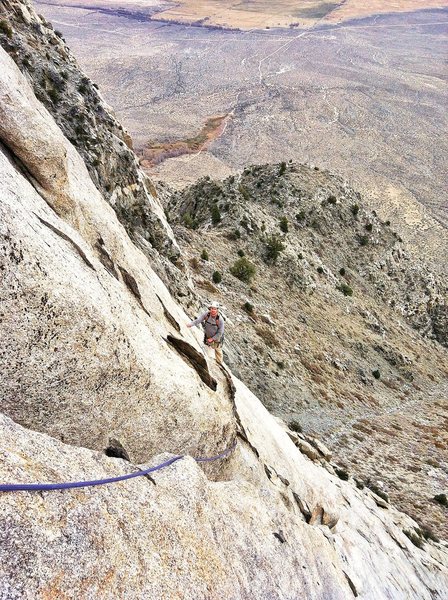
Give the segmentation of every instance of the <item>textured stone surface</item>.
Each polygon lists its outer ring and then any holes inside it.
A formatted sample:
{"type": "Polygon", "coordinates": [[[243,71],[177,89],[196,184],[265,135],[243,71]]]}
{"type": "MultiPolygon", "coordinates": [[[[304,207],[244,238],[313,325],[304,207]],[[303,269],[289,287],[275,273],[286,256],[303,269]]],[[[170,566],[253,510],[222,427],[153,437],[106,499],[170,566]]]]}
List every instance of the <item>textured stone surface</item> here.
{"type": "Polygon", "coordinates": [[[79,155],[62,135],[51,117],[35,97],[13,63],[1,49],[0,100],[2,107],[2,140],[15,154],[0,153],[0,170],[3,187],[0,208],[0,226],[2,238],[1,265],[2,331],[1,341],[0,410],[26,426],[47,432],[75,444],[100,449],[107,447],[109,436],[118,439],[135,459],[141,460],[165,441],[167,425],[175,432],[165,450],[178,451],[196,447],[202,452],[215,449],[213,437],[203,436],[203,431],[216,429],[222,447],[231,437],[230,409],[224,398],[212,404],[213,391],[204,384],[198,386],[199,376],[190,364],[178,358],[178,353],[165,341],[168,334],[179,335],[172,323],[178,322],[183,336],[200,350],[196,337],[184,326],[188,319],[174,303],[160,280],[150,268],[147,259],[132,243],[114,213],[95,188],[79,155]],[[34,134],[33,144],[21,153],[21,164],[38,175],[42,170],[55,169],[56,181],[66,180],[64,222],[54,213],[60,209],[60,187],[45,189],[45,201],[34,186],[22,176],[15,161],[18,150],[10,141],[10,132],[21,124],[34,134]],[[43,163],[31,148],[49,147],[50,155],[53,145],[66,160],[43,163]],[[119,273],[118,280],[103,264],[105,250],[119,273]],[[11,80],[15,82],[15,95],[24,99],[22,104],[9,104],[11,80]],[[102,255],[98,250],[99,239],[102,243],[102,255]],[[87,406],[90,411],[89,420],[85,418],[87,406]],[[166,424],[166,412],[172,415],[166,424]]]}
{"type": "Polygon", "coordinates": [[[441,600],[448,585],[448,554],[446,545],[420,539],[422,548],[415,547],[404,532],[416,530],[416,522],[392,508],[381,509],[369,489],[358,490],[352,480],[344,482],[300,453],[285,431],[241,381],[213,365],[211,374],[218,384],[215,392],[203,381],[192,362],[205,371],[198,337],[186,328],[187,316],[172,298],[143,253],[131,241],[114,212],[95,187],[77,151],[57,129],[51,116],[36,99],[11,59],[0,50],[0,100],[2,115],[0,158],[0,302],[0,411],[26,427],[0,415],[0,482],[57,482],[111,477],[138,469],[137,462],[153,465],[167,457],[162,451],[210,456],[226,448],[238,436],[238,445],[232,457],[208,465],[202,470],[189,456],[148,478],[98,488],[38,493],[0,493],[0,598],[4,600],[184,598],[194,600],[289,599],[344,600],[354,596],[374,600],[390,598],[441,600]],[[63,189],[64,210],[60,210],[61,187],[35,182],[50,166],[40,164],[38,148],[48,142],[66,158],[49,163],[63,189]],[[113,445],[129,456],[132,463],[97,452],[113,445]],[[35,132],[31,147],[19,128],[25,125],[35,132]],[[168,336],[185,341],[179,354],[167,341],[168,336]],[[20,98],[11,105],[11,80],[20,98]]]}

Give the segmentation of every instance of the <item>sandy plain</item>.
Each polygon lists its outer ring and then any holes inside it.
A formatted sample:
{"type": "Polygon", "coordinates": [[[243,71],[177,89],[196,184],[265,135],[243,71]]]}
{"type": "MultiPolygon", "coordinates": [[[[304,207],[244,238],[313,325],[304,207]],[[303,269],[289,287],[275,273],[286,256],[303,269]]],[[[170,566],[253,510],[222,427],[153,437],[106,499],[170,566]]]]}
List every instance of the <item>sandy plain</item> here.
{"type": "Polygon", "coordinates": [[[215,25],[232,28],[247,29],[269,27],[311,27],[320,22],[340,22],[384,13],[403,12],[409,12],[425,8],[440,8],[448,6],[447,0],[431,0],[423,2],[419,0],[397,0],[390,2],[382,0],[374,0],[370,2],[365,2],[361,0],[332,1],[312,0],[277,0],[273,2],[269,0],[179,0],[174,7],[164,10],[161,17],[167,20],[186,23],[202,22],[208,25],[215,25]]]}
{"type": "Polygon", "coordinates": [[[381,216],[394,222],[401,235],[438,268],[446,268],[447,242],[448,208],[446,199],[448,142],[447,91],[447,54],[448,10],[429,10],[389,15],[305,29],[277,29],[240,32],[149,21],[133,13],[52,5],[36,1],[37,8],[62,31],[86,72],[98,83],[103,93],[133,137],[135,147],[143,160],[159,153],[155,166],[145,163],[151,175],[177,186],[188,184],[203,175],[224,176],[247,165],[291,159],[318,165],[343,175],[355,187],[364,193],[381,216]],[[225,117],[225,124],[192,151],[187,140],[199,140],[211,118],[225,117]],[[158,148],[177,148],[162,160],[158,148]]]}

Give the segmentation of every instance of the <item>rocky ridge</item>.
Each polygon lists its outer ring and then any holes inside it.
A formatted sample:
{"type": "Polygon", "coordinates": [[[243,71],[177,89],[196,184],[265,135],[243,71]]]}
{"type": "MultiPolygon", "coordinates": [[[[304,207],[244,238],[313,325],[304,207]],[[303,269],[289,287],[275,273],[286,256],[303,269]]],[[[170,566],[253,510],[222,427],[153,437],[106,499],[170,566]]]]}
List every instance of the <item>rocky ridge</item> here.
{"type": "Polygon", "coordinates": [[[135,245],[91,177],[84,161],[8,54],[0,48],[0,173],[1,297],[0,480],[6,482],[91,479],[120,474],[164,459],[163,452],[205,456],[215,454],[239,439],[232,457],[202,468],[188,457],[154,476],[112,486],[66,492],[0,493],[0,597],[6,600],[20,598],[204,598],[388,598],[441,598],[448,587],[448,556],[446,544],[424,537],[414,520],[383,503],[380,497],[336,476],[323,447],[319,465],[300,451],[287,427],[277,422],[237,377],[204,361],[199,336],[186,328],[187,316],[152,268],[149,258],[135,245]],[[105,449],[118,440],[133,463],[103,455],[105,449]]]}
{"type": "Polygon", "coordinates": [[[187,295],[191,292],[185,279],[179,276],[177,270],[172,268],[172,263],[177,263],[179,268],[183,267],[177,243],[167,222],[156,189],[150,179],[139,167],[138,161],[133,151],[131,138],[114,116],[112,109],[103,99],[97,85],[82,72],[61,34],[41,15],[36,14],[29,1],[4,0],[0,4],[0,44],[15,62],[32,87],[36,96],[52,115],[64,134],[79,152],[97,189],[114,209],[119,219],[132,239],[151,260],[154,268],[175,293],[187,295]]]}
{"type": "Polygon", "coordinates": [[[432,273],[423,262],[415,260],[389,222],[385,222],[365,206],[362,196],[333,174],[303,165],[283,164],[248,167],[239,177],[216,181],[206,178],[172,196],[167,209],[184,255],[189,259],[200,299],[194,308],[198,311],[211,299],[221,300],[228,323],[226,338],[226,361],[275,415],[324,440],[345,470],[376,486],[377,481],[397,504],[445,537],[448,533],[445,509],[432,499],[448,486],[447,387],[447,293],[445,280],[432,273]],[[255,274],[245,282],[233,274],[237,265],[252,265],[255,274]]]}

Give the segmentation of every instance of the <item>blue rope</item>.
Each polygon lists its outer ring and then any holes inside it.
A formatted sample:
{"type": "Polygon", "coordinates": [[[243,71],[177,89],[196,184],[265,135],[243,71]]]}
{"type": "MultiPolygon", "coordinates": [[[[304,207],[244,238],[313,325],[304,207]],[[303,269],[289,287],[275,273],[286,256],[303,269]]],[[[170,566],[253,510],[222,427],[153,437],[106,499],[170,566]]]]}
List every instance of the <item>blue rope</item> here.
{"type": "MultiPolygon", "coordinates": [[[[147,475],[151,473],[165,468],[184,457],[184,455],[177,455],[153,467],[120,476],[105,479],[86,481],[58,483],[36,484],[0,484],[0,492],[29,491],[44,491],[69,489],[102,485],[113,483],[147,475]]],[[[221,459],[231,453],[237,445],[236,439],[231,446],[221,453],[212,457],[203,457],[195,458],[196,462],[210,462],[221,459]]]]}

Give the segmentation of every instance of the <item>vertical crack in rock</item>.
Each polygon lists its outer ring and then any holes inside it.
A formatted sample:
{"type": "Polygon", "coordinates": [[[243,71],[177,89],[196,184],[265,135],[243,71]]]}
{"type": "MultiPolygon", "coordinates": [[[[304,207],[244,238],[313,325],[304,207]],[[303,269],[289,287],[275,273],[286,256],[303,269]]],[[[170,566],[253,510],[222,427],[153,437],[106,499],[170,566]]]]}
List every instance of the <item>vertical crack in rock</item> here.
{"type": "Polygon", "coordinates": [[[293,491],[292,493],[295,500],[299,508],[305,519],[306,523],[309,523],[311,518],[311,511],[307,503],[301,499],[297,493],[293,491]]]}
{"type": "Polygon", "coordinates": [[[355,596],[353,597],[358,597],[358,593],[354,584],[350,578],[344,570],[343,573],[353,594],[355,596]]]}
{"type": "Polygon", "coordinates": [[[217,381],[210,375],[206,361],[202,354],[201,354],[191,345],[185,341],[170,335],[168,335],[166,341],[176,349],[190,364],[196,371],[201,379],[208,387],[214,391],[217,389],[217,381]]]}
{"type": "Polygon", "coordinates": [[[175,328],[178,333],[180,333],[180,326],[176,320],[167,309],[165,305],[159,296],[157,294],[157,297],[161,305],[162,305],[165,317],[171,325],[175,328]]]}
{"type": "Polygon", "coordinates": [[[151,316],[145,307],[143,303],[140,291],[137,283],[134,277],[129,273],[122,267],[118,265],[119,270],[122,276],[123,280],[125,284],[129,290],[137,300],[141,307],[148,316],[151,316]]]}
{"type": "Polygon", "coordinates": [[[105,247],[104,241],[100,236],[95,245],[95,248],[98,252],[99,257],[100,261],[109,273],[119,281],[119,276],[112,259],[107,251],[105,247]]]}
{"type": "Polygon", "coordinates": [[[74,242],[69,236],[60,230],[50,223],[45,220],[35,213],[32,213],[37,217],[41,223],[47,227],[57,235],[66,241],[70,243],[77,253],[88,267],[95,271],[94,265],[90,262],[86,255],[79,245],[74,242]]]}

